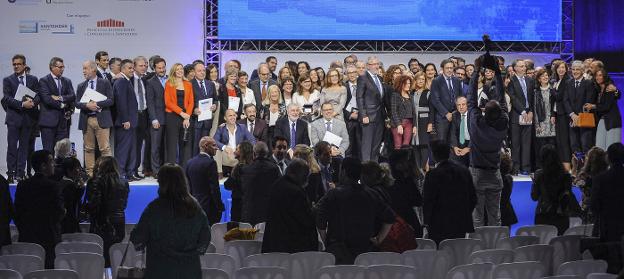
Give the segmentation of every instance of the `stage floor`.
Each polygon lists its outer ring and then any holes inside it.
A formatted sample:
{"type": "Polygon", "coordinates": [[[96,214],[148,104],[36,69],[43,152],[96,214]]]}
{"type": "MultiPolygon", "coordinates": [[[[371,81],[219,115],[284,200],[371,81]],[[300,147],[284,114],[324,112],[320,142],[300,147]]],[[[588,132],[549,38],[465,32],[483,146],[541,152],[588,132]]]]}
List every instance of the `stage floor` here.
{"type": "MultiPolygon", "coordinates": [[[[530,196],[531,184],[531,179],[528,177],[514,177],[514,185],[511,198],[514,209],[518,218],[518,223],[512,226],[512,234],[515,234],[516,229],[521,226],[534,224],[534,214],[536,202],[532,201],[530,196]]],[[[126,213],[126,223],[137,223],[144,208],[156,197],[158,188],[156,180],[147,178],[141,181],[130,183],[130,191],[126,213]]],[[[225,211],[221,221],[230,221],[229,213],[231,206],[231,192],[223,188],[221,184],[221,193],[222,199],[225,205],[225,211]]],[[[573,187],[573,191],[577,197],[577,200],[580,200],[580,192],[578,188],[573,187]]],[[[11,195],[13,196],[16,188],[14,184],[10,186],[11,195]]]]}

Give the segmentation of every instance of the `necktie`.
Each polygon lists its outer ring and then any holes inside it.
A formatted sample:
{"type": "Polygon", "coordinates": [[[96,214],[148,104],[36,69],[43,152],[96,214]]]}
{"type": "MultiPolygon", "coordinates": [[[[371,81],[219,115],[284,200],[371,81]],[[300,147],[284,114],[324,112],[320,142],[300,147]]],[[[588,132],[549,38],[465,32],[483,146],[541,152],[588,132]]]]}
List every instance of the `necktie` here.
{"type": "Polygon", "coordinates": [[[332,122],[328,121],[326,123],[326,131],[331,132],[331,123],[332,122]]]}
{"type": "Polygon", "coordinates": [[[261,100],[265,100],[267,93],[266,83],[261,83],[261,100]]]}
{"type": "Polygon", "coordinates": [[[159,80],[160,78],[160,82],[163,87],[164,88],[166,80],[165,77],[160,77],[159,80]]]}
{"type": "Polygon", "coordinates": [[[290,148],[293,150],[296,144],[296,129],[294,121],[291,126],[290,143],[290,148]]]}
{"type": "Polygon", "coordinates": [[[279,168],[282,175],[284,175],[285,171],[285,165],[284,161],[281,161],[279,164],[279,168]]]}
{"type": "Polygon", "coordinates": [[[377,87],[380,93],[380,95],[384,96],[383,95],[383,91],[381,83],[379,80],[378,76],[376,75],[374,75],[374,80],[377,87]]]}
{"type": "Polygon", "coordinates": [[[254,123],[256,122],[250,122],[249,127],[249,131],[253,136],[254,130],[254,123]]]}
{"type": "Polygon", "coordinates": [[[56,77],[58,78],[55,78],[57,84],[57,88],[60,96],[61,93],[62,87],[62,84],[60,78],[56,77]]]}
{"type": "Polygon", "coordinates": [[[528,104],[527,90],[525,78],[523,77],[521,77],[520,80],[520,84],[522,88],[523,94],[525,98],[525,106],[527,109],[529,105],[528,104]]]}
{"type": "Polygon", "coordinates": [[[20,84],[25,85],[24,82],[24,76],[19,76],[20,84]]]}
{"type": "Polygon", "coordinates": [[[451,96],[451,100],[455,100],[455,95],[453,90],[451,78],[447,78],[447,86],[451,96]]]}
{"type": "Polygon", "coordinates": [[[200,83],[200,87],[204,95],[204,97],[207,97],[207,93],[205,89],[204,83],[203,79],[200,83]]]}
{"type": "Polygon", "coordinates": [[[352,86],[351,94],[354,95],[356,94],[357,87],[355,84],[353,85],[352,86]]]}
{"type": "Polygon", "coordinates": [[[577,80],[575,83],[576,83],[575,86],[575,88],[578,88],[580,84],[580,81],[577,80]]]}
{"type": "Polygon", "coordinates": [[[94,89],[94,83],[92,79],[90,82],[89,80],[90,88],[93,89],[94,89]]]}
{"type": "Polygon", "coordinates": [[[462,146],[465,142],[465,133],[466,117],[463,113],[461,116],[460,127],[459,141],[462,146]]]}
{"type": "Polygon", "coordinates": [[[139,110],[145,110],[144,97],[143,86],[141,78],[137,78],[138,80],[137,84],[138,88],[139,106],[139,110]]]}

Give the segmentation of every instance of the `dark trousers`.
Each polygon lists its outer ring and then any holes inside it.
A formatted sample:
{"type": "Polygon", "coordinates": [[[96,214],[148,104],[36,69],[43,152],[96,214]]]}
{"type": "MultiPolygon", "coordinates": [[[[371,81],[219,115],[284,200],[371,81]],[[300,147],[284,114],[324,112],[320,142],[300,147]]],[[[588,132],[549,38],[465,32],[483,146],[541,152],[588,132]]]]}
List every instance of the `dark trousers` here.
{"type": "Polygon", "coordinates": [[[347,130],[349,137],[349,146],[345,153],[347,157],[360,158],[361,138],[361,127],[357,120],[348,120],[346,124],[347,130]]]}
{"type": "Polygon", "coordinates": [[[43,149],[44,149],[54,154],[54,149],[56,142],[65,138],[69,138],[69,129],[68,120],[62,118],[59,123],[56,127],[40,127],[41,133],[41,138],[43,149]]]}
{"type": "Polygon", "coordinates": [[[38,136],[39,138],[40,130],[37,124],[32,129],[29,137],[27,158],[26,163],[28,176],[32,175],[31,174],[32,167],[29,160],[28,159],[35,150],[35,143],[38,136]]]}
{"type": "Polygon", "coordinates": [[[132,176],[134,172],[134,168],[136,164],[136,154],[137,154],[135,150],[136,146],[135,133],[136,128],[131,127],[127,130],[122,127],[115,127],[115,143],[114,154],[119,164],[120,172],[124,177],[128,177],[132,176]]]}
{"type": "Polygon", "coordinates": [[[595,129],[589,128],[585,128],[571,127],[569,130],[571,152],[587,152],[594,145],[595,129]]]}
{"type": "Polygon", "coordinates": [[[161,125],[158,129],[150,128],[150,135],[151,145],[150,143],[151,155],[150,157],[151,161],[151,171],[157,173],[164,160],[164,135],[166,128],[165,123],[160,123],[161,125]]]}
{"type": "Polygon", "coordinates": [[[152,171],[151,158],[151,139],[150,135],[151,131],[151,124],[146,110],[143,111],[139,111],[138,116],[138,123],[136,129],[136,159],[133,171],[137,173],[140,166],[142,161],[143,172],[152,171]]]}
{"type": "Polygon", "coordinates": [[[369,124],[361,124],[362,135],[361,148],[361,160],[366,161],[370,160],[377,161],[379,157],[381,144],[384,132],[384,121],[376,121],[372,122],[369,122],[369,124]]]}
{"type": "MultiPolygon", "coordinates": [[[[189,138],[187,142],[183,140],[184,133],[183,122],[183,118],[174,113],[166,113],[166,124],[167,128],[165,133],[166,155],[165,159],[167,163],[177,163],[182,166],[185,165],[191,154],[191,149],[192,139],[189,138]]],[[[192,130],[192,127],[187,128],[192,130]]]]}
{"type": "Polygon", "coordinates": [[[26,164],[28,157],[30,138],[32,131],[32,127],[24,125],[20,127],[9,125],[7,127],[7,144],[8,142],[6,161],[8,170],[7,175],[16,175],[19,177],[24,176],[25,172],[26,164]]]}
{"type": "Polygon", "coordinates": [[[199,154],[199,143],[202,137],[207,136],[209,136],[211,128],[212,128],[212,120],[205,120],[207,121],[202,121],[201,126],[200,128],[196,123],[194,131],[194,139],[192,145],[192,156],[199,154]]]}
{"type": "Polygon", "coordinates": [[[570,163],[571,161],[570,138],[569,133],[570,127],[569,125],[570,121],[569,116],[565,115],[559,115],[559,113],[556,117],[556,125],[555,123],[556,131],[556,145],[562,162],[570,163]]]}
{"type": "Polygon", "coordinates": [[[531,165],[530,161],[531,157],[531,141],[532,125],[520,125],[517,123],[511,123],[512,143],[512,157],[515,169],[518,169],[522,171],[531,172],[531,165]]]}
{"type": "Polygon", "coordinates": [[[449,142],[449,138],[451,126],[449,121],[444,117],[443,118],[437,119],[435,120],[434,127],[435,132],[436,130],[437,138],[438,140],[442,140],[448,143],[449,142]]]}

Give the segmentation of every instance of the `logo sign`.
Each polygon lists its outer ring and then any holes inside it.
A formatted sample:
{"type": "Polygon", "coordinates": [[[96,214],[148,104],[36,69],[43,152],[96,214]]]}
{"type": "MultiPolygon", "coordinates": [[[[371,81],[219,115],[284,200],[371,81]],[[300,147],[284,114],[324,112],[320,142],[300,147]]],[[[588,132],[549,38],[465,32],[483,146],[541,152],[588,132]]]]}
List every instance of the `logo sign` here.
{"type": "Polygon", "coordinates": [[[132,37],[139,36],[135,28],[126,25],[125,21],[116,19],[108,18],[110,19],[105,19],[96,21],[94,28],[87,28],[85,35],[87,36],[102,37],[132,37]]]}
{"type": "Polygon", "coordinates": [[[63,23],[49,23],[45,21],[29,20],[23,20],[19,22],[19,33],[26,34],[44,33],[51,34],[75,34],[75,27],[73,24],[63,23]]]}

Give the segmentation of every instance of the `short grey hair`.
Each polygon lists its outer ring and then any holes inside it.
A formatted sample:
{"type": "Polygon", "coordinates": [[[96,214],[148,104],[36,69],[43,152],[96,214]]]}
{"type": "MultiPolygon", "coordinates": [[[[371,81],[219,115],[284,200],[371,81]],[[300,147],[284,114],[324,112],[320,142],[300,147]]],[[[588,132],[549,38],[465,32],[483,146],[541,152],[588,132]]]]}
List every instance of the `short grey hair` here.
{"type": "Polygon", "coordinates": [[[134,58],[133,63],[136,64],[139,60],[143,60],[147,65],[148,63],[148,59],[146,57],[142,56],[138,56],[134,58]]]}
{"type": "Polygon", "coordinates": [[[90,69],[94,70],[97,69],[97,65],[95,61],[91,60],[88,60],[84,62],[83,65],[86,64],[88,65],[90,69]]]}
{"type": "Polygon", "coordinates": [[[586,68],[585,67],[582,61],[578,60],[574,60],[571,65],[571,68],[576,67],[580,67],[582,69],[586,68]]]}
{"type": "Polygon", "coordinates": [[[299,109],[302,108],[296,103],[291,102],[287,107],[287,110],[290,110],[290,108],[295,107],[299,109]]]}
{"type": "Polygon", "coordinates": [[[373,62],[374,61],[380,62],[380,61],[377,56],[369,56],[367,59],[367,64],[369,64],[373,62]]]}
{"type": "Polygon", "coordinates": [[[261,141],[260,141],[255,144],[253,150],[255,159],[256,158],[264,158],[268,156],[269,152],[269,150],[267,144],[261,141]]]}
{"type": "Polygon", "coordinates": [[[71,152],[72,150],[71,146],[71,142],[69,138],[65,138],[63,139],[58,141],[55,145],[54,150],[55,158],[66,158],[71,156],[71,152]]]}

